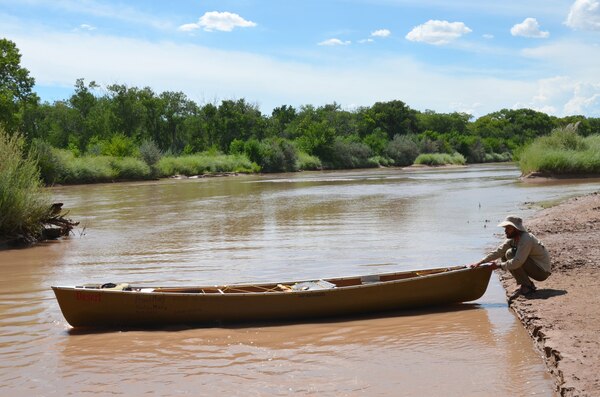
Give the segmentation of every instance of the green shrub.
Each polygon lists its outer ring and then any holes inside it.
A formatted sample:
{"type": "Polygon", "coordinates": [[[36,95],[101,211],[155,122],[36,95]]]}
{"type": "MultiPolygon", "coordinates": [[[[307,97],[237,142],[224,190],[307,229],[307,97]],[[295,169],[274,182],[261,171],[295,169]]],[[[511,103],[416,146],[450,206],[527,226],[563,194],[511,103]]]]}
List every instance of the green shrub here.
{"type": "Polygon", "coordinates": [[[370,147],[363,143],[348,141],[341,139],[336,139],[331,148],[330,159],[330,167],[338,169],[367,168],[377,167],[379,165],[371,159],[373,152],[370,147]]]}
{"type": "Polygon", "coordinates": [[[507,162],[512,161],[512,156],[509,152],[506,152],[502,153],[486,153],[484,158],[484,162],[488,163],[489,162],[507,162]]]}
{"type": "Polygon", "coordinates": [[[303,151],[298,151],[298,170],[322,170],[322,164],[319,158],[315,156],[310,155],[303,151]]]}
{"type": "Polygon", "coordinates": [[[298,160],[295,147],[290,142],[280,138],[274,138],[272,139],[263,140],[260,144],[258,164],[263,172],[291,172],[298,171],[298,160]]]}
{"type": "Polygon", "coordinates": [[[152,140],[144,140],[141,144],[139,150],[140,155],[143,161],[149,166],[153,166],[159,161],[162,156],[162,152],[156,143],[152,140]]]}
{"type": "Polygon", "coordinates": [[[386,167],[395,165],[394,164],[394,160],[391,159],[384,156],[381,156],[377,155],[379,156],[374,156],[369,159],[369,161],[380,166],[386,167]]]}
{"type": "Polygon", "coordinates": [[[462,165],[466,164],[466,160],[464,156],[456,152],[452,154],[444,153],[425,153],[418,156],[415,161],[415,164],[435,166],[450,165],[462,165]]]}
{"type": "Polygon", "coordinates": [[[415,137],[404,135],[395,135],[392,141],[390,141],[384,150],[384,154],[393,161],[393,165],[400,166],[405,166],[413,164],[419,153],[418,145],[415,141],[415,137]]]}
{"type": "Polygon", "coordinates": [[[43,181],[47,185],[52,185],[60,181],[62,176],[65,172],[64,167],[64,163],[59,153],[59,150],[53,147],[48,143],[40,139],[34,139],[30,146],[30,156],[36,159],[40,170],[40,175],[43,181]]]}
{"type": "Polygon", "coordinates": [[[48,218],[51,204],[49,195],[44,191],[37,163],[33,156],[24,156],[24,141],[21,135],[17,134],[10,136],[0,127],[0,187],[0,239],[22,238],[27,239],[34,238],[40,235],[42,228],[42,221],[48,218]]]}
{"type": "MultiPolygon", "coordinates": [[[[106,156],[119,157],[138,156],[139,150],[133,139],[122,134],[115,134],[110,139],[104,140],[94,137],[90,141],[86,149],[86,154],[93,156],[97,156],[102,155],[106,156]]],[[[78,156],[80,154],[74,153],[78,156]]]]}
{"type": "Polygon", "coordinates": [[[115,173],[117,179],[140,180],[149,178],[151,175],[151,167],[143,161],[139,159],[131,157],[126,157],[122,158],[111,158],[111,166],[115,173]]]}
{"type": "Polygon", "coordinates": [[[363,142],[370,147],[373,152],[377,154],[382,154],[388,144],[388,138],[386,133],[377,127],[374,132],[364,137],[363,142]]]}

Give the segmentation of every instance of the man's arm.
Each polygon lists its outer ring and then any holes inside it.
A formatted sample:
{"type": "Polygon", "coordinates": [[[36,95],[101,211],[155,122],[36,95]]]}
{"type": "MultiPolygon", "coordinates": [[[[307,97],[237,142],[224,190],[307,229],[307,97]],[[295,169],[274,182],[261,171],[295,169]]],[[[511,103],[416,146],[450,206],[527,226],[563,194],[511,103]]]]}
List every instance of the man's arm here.
{"type": "Polygon", "coordinates": [[[491,262],[502,257],[510,247],[511,240],[507,239],[493,251],[489,253],[482,259],[478,262],[471,265],[471,267],[477,267],[485,263],[491,262]]]}

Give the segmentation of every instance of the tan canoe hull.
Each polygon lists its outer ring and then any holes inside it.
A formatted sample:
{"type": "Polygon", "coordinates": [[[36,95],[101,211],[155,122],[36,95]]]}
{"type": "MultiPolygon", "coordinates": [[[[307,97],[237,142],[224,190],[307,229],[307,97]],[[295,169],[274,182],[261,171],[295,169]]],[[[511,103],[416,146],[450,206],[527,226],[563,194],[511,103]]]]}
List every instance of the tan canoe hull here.
{"type": "MultiPolygon", "coordinates": [[[[175,325],[210,325],[253,321],[290,320],[342,316],[461,303],[475,300],[485,294],[492,270],[487,267],[472,269],[462,267],[451,269],[432,269],[433,274],[406,276],[409,272],[396,273],[405,277],[398,280],[337,287],[332,289],[286,292],[202,293],[121,291],[75,287],[52,287],[64,316],[72,327],[129,327],[175,325]]],[[[343,285],[352,278],[326,280],[343,285]]]]}

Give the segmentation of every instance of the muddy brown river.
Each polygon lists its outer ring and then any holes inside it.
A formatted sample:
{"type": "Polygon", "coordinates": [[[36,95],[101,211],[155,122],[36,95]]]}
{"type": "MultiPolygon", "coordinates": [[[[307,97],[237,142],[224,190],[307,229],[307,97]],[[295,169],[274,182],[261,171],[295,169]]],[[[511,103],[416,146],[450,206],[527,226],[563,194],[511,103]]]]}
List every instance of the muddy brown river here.
{"type": "Polygon", "coordinates": [[[494,274],[484,297],[457,309],[400,312],[384,315],[298,323],[252,324],[220,327],[82,332],[71,328],[64,319],[49,286],[113,282],[161,285],[182,285],[308,279],[356,275],[472,263],[499,241],[501,230],[495,226],[508,212],[528,217],[533,211],[528,203],[554,200],[599,189],[596,183],[524,184],[518,181],[518,170],[510,165],[488,165],[454,169],[371,170],[285,174],[58,187],[51,189],[55,201],[60,201],[82,225],[70,238],[25,249],[0,251],[0,396],[143,396],[231,395],[256,396],[310,395],[341,396],[469,396],[520,395],[553,396],[553,381],[525,331],[506,304],[504,292],[494,274]]]}

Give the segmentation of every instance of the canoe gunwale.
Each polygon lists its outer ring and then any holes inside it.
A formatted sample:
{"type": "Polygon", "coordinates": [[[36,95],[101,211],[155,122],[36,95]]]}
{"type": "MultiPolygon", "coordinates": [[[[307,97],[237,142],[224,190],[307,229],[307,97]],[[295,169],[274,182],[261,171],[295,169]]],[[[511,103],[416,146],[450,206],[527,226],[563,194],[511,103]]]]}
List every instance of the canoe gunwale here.
{"type": "Polygon", "coordinates": [[[327,278],[322,280],[333,283],[351,280],[360,280],[365,277],[374,276],[389,277],[413,274],[412,276],[390,280],[374,281],[353,285],[337,286],[328,289],[298,290],[289,291],[272,289],[265,291],[227,292],[219,290],[266,286],[271,286],[275,288],[278,284],[289,285],[315,281],[315,279],[280,282],[263,282],[256,284],[246,284],[212,285],[171,287],[148,287],[131,286],[131,290],[116,290],[104,288],[97,288],[78,286],[50,286],[54,290],[68,290],[98,292],[110,294],[138,294],[180,296],[220,296],[227,297],[257,295],[266,295],[313,294],[345,290],[378,288],[385,285],[413,282],[418,279],[425,279],[443,276],[452,273],[471,271],[469,267],[461,266],[442,268],[417,270],[411,271],[374,274],[363,276],[351,276],[335,278],[327,278]],[[177,292],[176,289],[199,289],[199,292],[177,292]],[[200,292],[204,289],[218,290],[209,292],[200,292]],[[143,289],[152,289],[152,291],[143,291],[143,289]]]}

